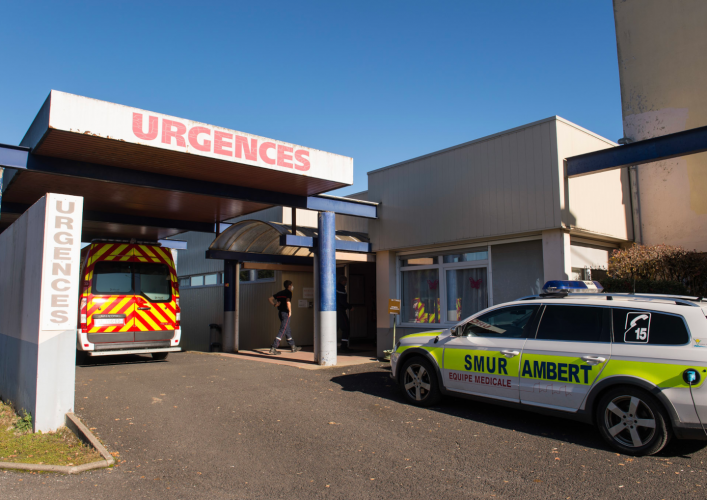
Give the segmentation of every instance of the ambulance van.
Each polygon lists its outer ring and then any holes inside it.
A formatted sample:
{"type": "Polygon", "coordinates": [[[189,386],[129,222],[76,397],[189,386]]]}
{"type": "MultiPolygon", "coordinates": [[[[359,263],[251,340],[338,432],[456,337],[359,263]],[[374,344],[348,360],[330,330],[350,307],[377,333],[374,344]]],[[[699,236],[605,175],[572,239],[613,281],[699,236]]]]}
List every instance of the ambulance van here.
{"type": "Polygon", "coordinates": [[[151,354],[155,360],[164,360],[169,352],[180,351],[180,314],[178,280],[171,252],[156,242],[144,242],[133,240],[95,240],[82,250],[79,310],[79,322],[77,330],[77,359],[85,361],[86,357],[126,354],[151,354]]]}

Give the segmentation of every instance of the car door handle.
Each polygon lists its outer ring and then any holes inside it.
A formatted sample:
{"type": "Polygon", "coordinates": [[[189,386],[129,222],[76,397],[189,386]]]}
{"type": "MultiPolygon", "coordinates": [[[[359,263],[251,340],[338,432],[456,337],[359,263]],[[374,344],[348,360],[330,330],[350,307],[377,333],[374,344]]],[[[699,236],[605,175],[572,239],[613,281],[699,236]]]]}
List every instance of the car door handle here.
{"type": "Polygon", "coordinates": [[[589,364],[598,364],[606,362],[606,358],[597,356],[584,356],[580,358],[589,364]]]}
{"type": "Polygon", "coordinates": [[[499,352],[505,356],[505,357],[510,358],[511,358],[521,353],[519,351],[511,350],[503,350],[499,352]]]}
{"type": "Polygon", "coordinates": [[[150,307],[138,307],[139,310],[150,310],[150,307]]]}

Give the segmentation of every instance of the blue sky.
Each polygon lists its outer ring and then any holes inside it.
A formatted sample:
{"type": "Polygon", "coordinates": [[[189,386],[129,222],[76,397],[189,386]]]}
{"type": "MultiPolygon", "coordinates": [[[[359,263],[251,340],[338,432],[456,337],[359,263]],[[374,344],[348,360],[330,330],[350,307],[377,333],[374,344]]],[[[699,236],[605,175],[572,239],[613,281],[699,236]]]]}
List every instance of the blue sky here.
{"type": "Polygon", "coordinates": [[[24,2],[3,2],[0,56],[3,68],[0,80],[0,143],[18,144],[51,88],[222,126],[354,157],[354,185],[334,193],[342,195],[367,189],[365,172],[557,114],[614,141],[622,136],[620,93],[612,5],[611,0],[517,1],[388,1],[128,2],[24,2]]]}

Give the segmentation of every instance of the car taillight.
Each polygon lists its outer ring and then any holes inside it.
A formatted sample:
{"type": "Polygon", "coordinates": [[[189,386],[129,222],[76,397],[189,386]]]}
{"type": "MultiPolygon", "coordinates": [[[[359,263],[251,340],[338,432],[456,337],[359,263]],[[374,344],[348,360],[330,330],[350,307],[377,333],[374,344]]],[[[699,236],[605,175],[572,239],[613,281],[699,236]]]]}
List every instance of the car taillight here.
{"type": "Polygon", "coordinates": [[[85,297],[81,299],[80,306],[80,320],[81,328],[83,333],[87,333],[87,300],[85,297]]]}
{"type": "Polygon", "coordinates": [[[180,320],[181,312],[179,302],[179,298],[177,298],[175,299],[176,307],[176,328],[180,328],[180,320]]]}

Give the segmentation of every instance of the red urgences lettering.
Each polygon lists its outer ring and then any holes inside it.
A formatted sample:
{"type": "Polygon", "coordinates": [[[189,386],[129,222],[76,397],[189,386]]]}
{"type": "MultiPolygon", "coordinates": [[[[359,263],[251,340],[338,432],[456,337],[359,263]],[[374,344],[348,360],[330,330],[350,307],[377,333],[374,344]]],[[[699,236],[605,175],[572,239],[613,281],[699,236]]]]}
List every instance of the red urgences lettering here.
{"type": "Polygon", "coordinates": [[[160,134],[160,119],[156,116],[147,116],[147,131],[145,131],[145,116],[141,113],[133,112],[132,121],[132,132],[139,139],[148,141],[155,140],[160,136],[161,143],[186,148],[188,143],[194,150],[202,152],[212,152],[219,155],[252,161],[261,161],[269,165],[302,171],[308,171],[311,167],[309,151],[271,142],[264,142],[258,145],[258,139],[238,135],[201,126],[194,126],[188,130],[185,124],[176,120],[161,119],[161,137],[160,134]]]}

